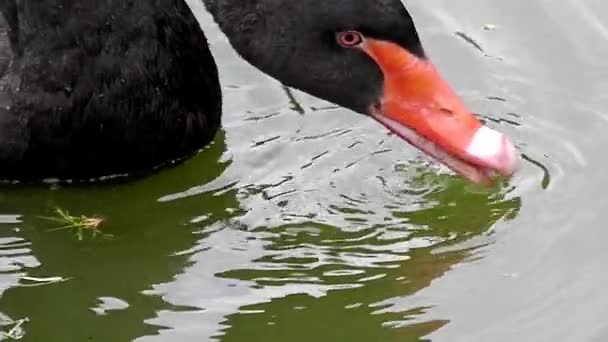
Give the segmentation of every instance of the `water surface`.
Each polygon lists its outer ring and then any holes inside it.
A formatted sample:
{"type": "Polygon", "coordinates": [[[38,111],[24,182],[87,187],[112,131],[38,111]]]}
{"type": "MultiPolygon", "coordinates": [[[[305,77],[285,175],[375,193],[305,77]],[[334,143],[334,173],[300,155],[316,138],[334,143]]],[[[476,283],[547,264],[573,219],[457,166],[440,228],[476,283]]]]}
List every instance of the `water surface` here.
{"type": "Polygon", "coordinates": [[[225,101],[223,130],[208,149],[183,164],[134,182],[86,187],[36,186],[6,187],[0,191],[0,329],[26,341],[379,341],[605,341],[608,333],[604,318],[608,310],[606,229],[603,213],[607,207],[608,174],[604,172],[608,122],[608,6],[596,1],[407,0],[430,57],[470,106],[492,127],[511,135],[524,160],[518,174],[508,182],[487,191],[470,185],[430,161],[368,119],[280,85],[237,57],[199,2],[191,2],[206,31],[221,72],[225,101]],[[66,231],[50,231],[58,225],[40,217],[51,215],[57,206],[77,215],[99,215],[105,219],[102,229],[112,237],[78,240],[66,231]],[[61,277],[63,281],[44,283],[28,281],[22,277],[61,277]]]}

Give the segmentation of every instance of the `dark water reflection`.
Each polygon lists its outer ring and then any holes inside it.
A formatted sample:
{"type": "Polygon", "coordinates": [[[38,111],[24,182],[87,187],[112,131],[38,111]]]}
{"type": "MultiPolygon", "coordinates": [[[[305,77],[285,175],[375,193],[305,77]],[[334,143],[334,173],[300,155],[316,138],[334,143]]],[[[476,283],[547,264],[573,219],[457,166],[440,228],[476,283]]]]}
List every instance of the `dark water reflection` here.
{"type": "Polygon", "coordinates": [[[9,331],[23,318],[24,341],[258,341],[397,341],[600,340],[605,334],[603,285],[607,279],[602,271],[608,257],[602,242],[606,235],[601,214],[606,202],[603,145],[608,145],[605,87],[608,46],[600,2],[488,1],[408,1],[431,56],[457,90],[487,124],[511,135],[525,160],[513,180],[489,190],[466,184],[380,129],[375,122],[279,85],[237,58],[197,2],[194,6],[209,37],[222,74],[225,97],[224,130],[209,149],[184,164],[136,182],[88,187],[9,187],[0,191],[0,330],[9,331]],[[55,224],[42,219],[58,206],[76,214],[102,215],[108,237],[78,241],[65,232],[49,232],[55,224]],[[24,275],[36,277],[64,277],[64,281],[40,285],[21,279],[24,275]],[[496,24],[495,30],[483,30],[485,24],[496,24]]]}

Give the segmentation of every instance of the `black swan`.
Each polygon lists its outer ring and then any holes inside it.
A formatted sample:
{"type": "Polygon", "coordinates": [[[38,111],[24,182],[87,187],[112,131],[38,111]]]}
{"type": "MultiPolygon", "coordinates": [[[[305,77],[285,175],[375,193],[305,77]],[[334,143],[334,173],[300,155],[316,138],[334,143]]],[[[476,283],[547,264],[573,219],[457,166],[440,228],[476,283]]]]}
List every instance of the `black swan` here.
{"type": "MultiPolygon", "coordinates": [[[[203,32],[184,0],[3,0],[0,6],[0,179],[29,180],[44,178],[84,179],[143,171],[192,155],[212,140],[221,123],[221,94],[216,65],[203,32]]],[[[516,168],[517,156],[514,147],[504,135],[484,126],[469,112],[426,57],[412,19],[400,0],[203,0],[206,6],[239,55],[257,68],[287,85],[373,118],[415,146],[473,182],[488,183],[496,174],[511,175],[516,168]]]]}

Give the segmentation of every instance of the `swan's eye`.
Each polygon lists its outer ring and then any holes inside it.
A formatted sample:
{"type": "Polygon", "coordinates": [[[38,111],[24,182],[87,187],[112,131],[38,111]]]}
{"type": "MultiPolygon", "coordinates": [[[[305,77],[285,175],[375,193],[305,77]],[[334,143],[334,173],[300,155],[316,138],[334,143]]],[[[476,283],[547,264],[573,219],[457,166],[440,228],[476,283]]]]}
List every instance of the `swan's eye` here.
{"type": "Polygon", "coordinates": [[[342,46],[348,48],[350,48],[355,47],[359,45],[363,42],[363,38],[361,34],[359,32],[355,31],[343,31],[345,32],[340,32],[336,34],[336,38],[338,43],[342,46]]]}

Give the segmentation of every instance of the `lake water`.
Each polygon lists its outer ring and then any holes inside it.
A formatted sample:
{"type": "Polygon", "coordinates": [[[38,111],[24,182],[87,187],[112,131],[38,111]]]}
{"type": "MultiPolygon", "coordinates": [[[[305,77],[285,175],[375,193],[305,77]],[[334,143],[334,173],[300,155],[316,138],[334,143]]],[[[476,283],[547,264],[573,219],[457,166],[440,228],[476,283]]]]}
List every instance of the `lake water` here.
{"type": "Polygon", "coordinates": [[[418,153],[371,120],[280,85],[237,57],[203,8],[192,0],[220,68],[225,100],[223,130],[210,148],[183,164],[131,183],[82,187],[35,186],[4,187],[0,193],[0,329],[23,341],[141,341],[464,341],[607,341],[608,229],[603,211],[608,212],[608,161],[608,5],[597,0],[510,0],[407,0],[407,5],[414,17],[429,55],[467,104],[491,126],[510,135],[524,158],[519,172],[507,183],[489,190],[469,185],[418,153]],[[113,236],[77,239],[68,231],[51,231],[59,224],[41,218],[59,207],[75,215],[98,215],[104,218],[103,232],[113,236]]]}

